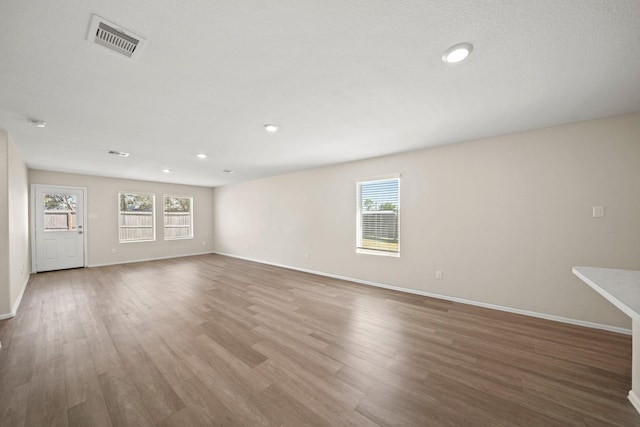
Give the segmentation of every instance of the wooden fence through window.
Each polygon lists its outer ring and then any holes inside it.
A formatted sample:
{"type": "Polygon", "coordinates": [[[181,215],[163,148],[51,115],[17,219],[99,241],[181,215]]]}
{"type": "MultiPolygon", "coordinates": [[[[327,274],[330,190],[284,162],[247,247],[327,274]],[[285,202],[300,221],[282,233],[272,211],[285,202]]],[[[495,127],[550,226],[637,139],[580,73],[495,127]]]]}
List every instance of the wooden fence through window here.
{"type": "MultiPolygon", "coordinates": [[[[153,212],[120,212],[120,241],[153,240],[154,235],[153,230],[153,212]]],[[[190,212],[164,212],[164,219],[165,239],[176,239],[192,237],[192,224],[190,212]]],[[[44,211],[44,227],[45,231],[54,231],[73,230],[77,229],[76,216],[76,212],[66,210],[44,211]]]]}
{"type": "Polygon", "coordinates": [[[44,231],[53,231],[74,230],[77,228],[76,221],[76,212],[67,210],[57,210],[53,211],[44,211],[44,231]]]}

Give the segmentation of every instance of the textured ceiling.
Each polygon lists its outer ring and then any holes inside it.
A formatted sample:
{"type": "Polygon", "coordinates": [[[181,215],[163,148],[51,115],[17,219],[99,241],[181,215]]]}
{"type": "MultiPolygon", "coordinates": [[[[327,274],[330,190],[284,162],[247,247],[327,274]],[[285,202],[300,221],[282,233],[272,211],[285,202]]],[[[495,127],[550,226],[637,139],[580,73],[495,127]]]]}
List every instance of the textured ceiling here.
{"type": "Polygon", "coordinates": [[[2,0],[0,7],[0,128],[10,132],[29,168],[212,186],[358,159],[640,110],[640,0],[536,0],[339,1],[261,0],[215,1],[135,0],[2,0]],[[138,60],[132,61],[85,41],[92,13],[97,14],[149,40],[138,60]],[[475,49],[466,62],[450,66],[440,61],[445,48],[460,42],[471,42],[475,49]],[[41,130],[28,125],[26,118],[44,119],[48,126],[41,130]],[[263,130],[264,123],[277,123],[281,131],[270,135],[263,130]],[[107,149],[131,152],[127,159],[106,155],[107,149]],[[210,155],[205,161],[195,158],[196,151],[210,155]],[[174,171],[163,175],[163,167],[174,171]],[[234,175],[221,172],[233,168],[234,175]]]}

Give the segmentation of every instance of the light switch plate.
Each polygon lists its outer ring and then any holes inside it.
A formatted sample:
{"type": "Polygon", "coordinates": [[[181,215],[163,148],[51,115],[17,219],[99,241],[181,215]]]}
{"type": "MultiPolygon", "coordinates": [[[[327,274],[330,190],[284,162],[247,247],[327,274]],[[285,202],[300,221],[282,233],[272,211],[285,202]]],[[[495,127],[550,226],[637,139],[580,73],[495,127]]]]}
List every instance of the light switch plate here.
{"type": "Polygon", "coordinates": [[[604,206],[593,206],[593,218],[601,218],[605,216],[604,211],[604,206]]]}

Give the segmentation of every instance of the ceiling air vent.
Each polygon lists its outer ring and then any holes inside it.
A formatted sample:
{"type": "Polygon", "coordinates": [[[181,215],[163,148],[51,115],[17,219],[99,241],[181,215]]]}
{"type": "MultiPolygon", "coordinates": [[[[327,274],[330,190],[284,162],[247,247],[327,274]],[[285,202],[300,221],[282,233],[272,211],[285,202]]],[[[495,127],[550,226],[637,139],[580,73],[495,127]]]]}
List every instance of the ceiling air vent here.
{"type": "Polygon", "coordinates": [[[92,19],[87,37],[88,41],[93,42],[119,54],[123,55],[132,59],[136,59],[140,54],[145,41],[142,37],[136,35],[129,31],[125,30],[119,26],[96,15],[92,15],[92,19]]]}
{"type": "Polygon", "coordinates": [[[108,154],[117,156],[122,157],[127,157],[131,154],[130,153],[118,151],[110,150],[106,152],[108,153],[108,154]]]}

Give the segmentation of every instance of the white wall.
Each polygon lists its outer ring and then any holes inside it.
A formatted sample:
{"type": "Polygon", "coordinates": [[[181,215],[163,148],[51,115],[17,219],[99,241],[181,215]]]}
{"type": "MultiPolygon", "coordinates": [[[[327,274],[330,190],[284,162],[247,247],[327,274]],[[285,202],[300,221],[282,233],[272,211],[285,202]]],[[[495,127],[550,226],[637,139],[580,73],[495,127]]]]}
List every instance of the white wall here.
{"type": "Polygon", "coordinates": [[[29,183],[34,184],[58,185],[82,187],[87,188],[87,213],[98,218],[89,218],[85,227],[88,244],[88,265],[93,266],[212,252],[213,246],[213,221],[211,213],[213,192],[211,188],[122,179],[36,170],[29,170],[29,183]],[[147,242],[119,243],[118,220],[118,191],[154,193],[156,197],[156,242],[147,242]],[[163,233],[162,198],[164,194],[193,196],[194,220],[194,238],[190,239],[165,241],[163,233]],[[112,253],[112,249],[116,249],[116,253],[112,253]]]}
{"type": "Polygon", "coordinates": [[[640,270],[640,113],[468,142],[269,178],[215,189],[213,205],[215,251],[264,261],[518,309],[629,329],[630,320],[570,273],[574,264],[640,270]],[[355,181],[359,178],[401,172],[401,258],[355,254],[355,181]],[[593,205],[605,205],[606,218],[592,219],[593,205]],[[435,269],[444,271],[444,280],[434,280],[435,269]]]}
{"type": "Polygon", "coordinates": [[[28,170],[20,155],[16,146],[9,135],[9,158],[8,173],[9,211],[8,215],[9,223],[9,235],[10,249],[9,254],[10,276],[10,297],[13,304],[20,298],[30,274],[29,216],[28,189],[28,170]]]}
{"type": "Polygon", "coordinates": [[[0,130],[0,235],[4,237],[0,239],[0,318],[10,317],[14,314],[29,277],[30,254],[29,247],[27,169],[16,147],[8,133],[0,130]]]}
{"type": "Polygon", "coordinates": [[[9,267],[9,241],[8,237],[9,229],[9,220],[8,216],[9,208],[8,183],[8,165],[9,161],[8,144],[8,134],[4,131],[0,131],[0,314],[1,318],[8,316],[11,311],[12,302],[10,298],[9,267]]]}

